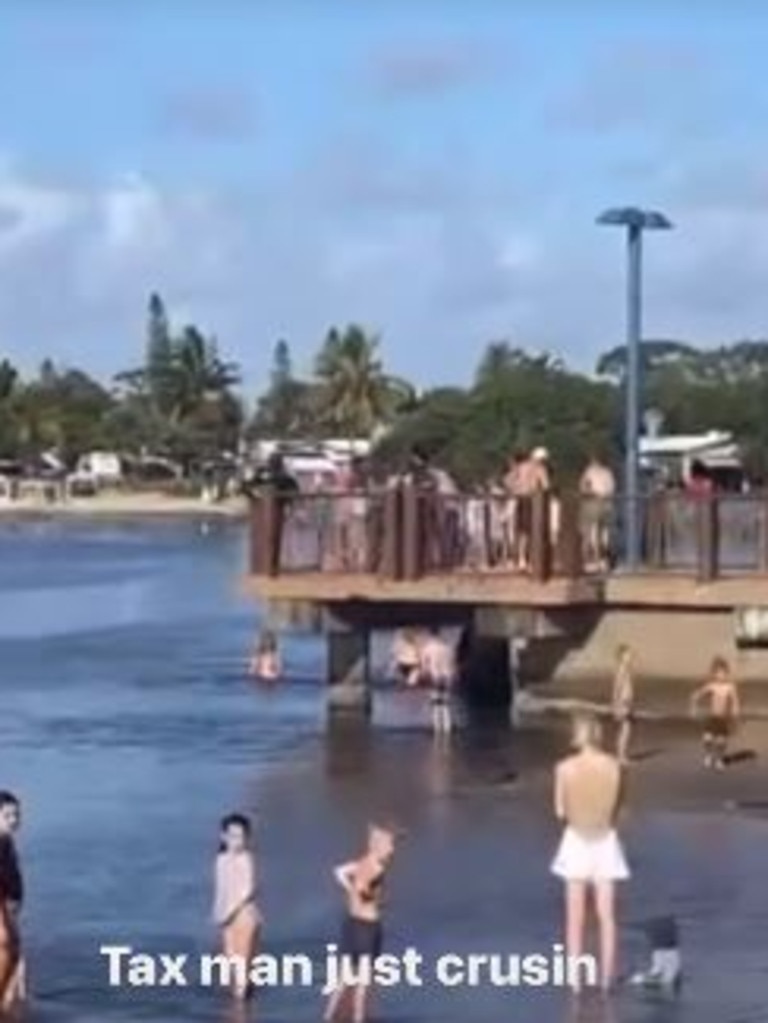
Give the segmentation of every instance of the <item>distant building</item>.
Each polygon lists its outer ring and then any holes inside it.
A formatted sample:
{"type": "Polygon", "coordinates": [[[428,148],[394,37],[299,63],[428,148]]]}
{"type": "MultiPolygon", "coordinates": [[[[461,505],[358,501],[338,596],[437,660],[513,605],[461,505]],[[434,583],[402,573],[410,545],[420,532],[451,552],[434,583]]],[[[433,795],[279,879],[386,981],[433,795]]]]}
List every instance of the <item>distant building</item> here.
{"type": "Polygon", "coordinates": [[[640,458],[642,468],[651,475],[658,477],[673,485],[687,483],[690,479],[693,466],[697,463],[704,467],[718,489],[739,490],[744,488],[746,478],[740,448],[729,431],[710,431],[702,434],[645,436],[640,439],[640,458]]]}
{"type": "Polygon", "coordinates": [[[330,485],[349,468],[354,460],[368,457],[372,448],[371,440],[363,439],[334,439],[323,441],[285,441],[272,439],[257,442],[251,452],[251,460],[263,465],[275,453],[282,453],[288,471],[298,482],[302,488],[330,485]]]}

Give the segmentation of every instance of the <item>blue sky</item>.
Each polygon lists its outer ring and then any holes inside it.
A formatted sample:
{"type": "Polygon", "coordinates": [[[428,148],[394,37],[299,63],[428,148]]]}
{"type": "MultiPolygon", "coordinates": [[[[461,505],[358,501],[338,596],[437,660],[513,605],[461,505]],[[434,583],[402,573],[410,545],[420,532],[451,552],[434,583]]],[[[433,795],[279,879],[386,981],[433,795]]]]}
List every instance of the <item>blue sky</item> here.
{"type": "Polygon", "coordinates": [[[646,335],[716,342],[768,334],[768,85],[763,67],[768,41],[768,15],[756,4],[689,4],[420,0],[202,0],[107,3],[94,0],[3,0],[0,18],[0,353],[33,368],[45,355],[107,375],[140,359],[147,295],[159,289],[178,323],[194,321],[218,336],[225,352],[241,362],[250,390],[264,383],[276,339],[291,341],[298,369],[307,367],[328,326],[355,320],[380,333],[387,364],[423,385],[467,380],[487,341],[501,339],[558,353],[582,369],[622,336],[623,253],[620,235],[594,227],[594,216],[607,205],[636,203],[665,209],[677,230],[647,239],[646,335]]]}

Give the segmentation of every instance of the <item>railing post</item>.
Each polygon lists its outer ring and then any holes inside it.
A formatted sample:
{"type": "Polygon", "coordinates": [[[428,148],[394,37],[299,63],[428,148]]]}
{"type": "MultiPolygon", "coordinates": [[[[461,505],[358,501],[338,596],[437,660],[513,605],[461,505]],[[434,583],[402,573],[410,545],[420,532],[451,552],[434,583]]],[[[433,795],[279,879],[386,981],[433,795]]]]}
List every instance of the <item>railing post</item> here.
{"type": "Polygon", "coordinates": [[[249,532],[250,554],[250,570],[252,575],[259,576],[263,575],[265,563],[263,531],[261,523],[263,517],[262,500],[260,496],[249,496],[249,532]]]}
{"type": "Polygon", "coordinates": [[[532,496],[532,522],[530,559],[532,577],[539,582],[546,582],[551,577],[552,561],[551,522],[551,503],[550,494],[545,491],[536,491],[532,496]]]}
{"type": "Polygon", "coordinates": [[[402,576],[404,580],[411,581],[417,580],[422,575],[423,561],[423,541],[421,496],[416,486],[412,482],[407,482],[403,485],[402,494],[402,576]]]}
{"type": "Polygon", "coordinates": [[[760,523],[761,527],[760,532],[760,542],[761,546],[760,555],[759,570],[764,574],[768,574],[768,492],[762,492],[760,501],[761,517],[760,523]]]}
{"type": "Polygon", "coordinates": [[[650,568],[659,569],[664,567],[666,559],[666,535],[668,527],[668,503],[667,496],[662,490],[649,495],[645,508],[646,557],[650,568]]]}
{"type": "Polygon", "coordinates": [[[698,546],[698,581],[703,582],[708,582],[717,578],[719,573],[719,516],[718,499],[714,496],[707,496],[699,501],[697,512],[698,546]]]}
{"type": "Polygon", "coordinates": [[[281,572],[282,524],[284,513],[284,501],[271,490],[267,490],[259,499],[262,505],[261,522],[261,527],[263,534],[263,573],[270,577],[277,577],[281,572]]]}
{"type": "Polygon", "coordinates": [[[386,579],[397,581],[403,577],[403,556],[404,552],[403,535],[403,490],[400,484],[386,490],[383,497],[381,545],[381,553],[379,562],[381,575],[386,579]]]}
{"type": "Polygon", "coordinates": [[[582,535],[582,505],[578,493],[570,491],[561,498],[560,523],[557,564],[557,570],[569,579],[578,579],[583,575],[584,567],[584,539],[582,535]]]}

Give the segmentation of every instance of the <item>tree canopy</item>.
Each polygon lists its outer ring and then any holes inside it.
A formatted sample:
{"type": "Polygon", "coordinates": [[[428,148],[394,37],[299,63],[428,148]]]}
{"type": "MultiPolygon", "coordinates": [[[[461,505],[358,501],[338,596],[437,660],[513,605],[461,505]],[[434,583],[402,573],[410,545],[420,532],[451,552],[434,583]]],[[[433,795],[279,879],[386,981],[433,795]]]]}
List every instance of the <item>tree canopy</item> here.
{"type": "MultiPolygon", "coordinates": [[[[432,388],[422,392],[387,370],[379,337],[357,324],[328,330],[306,374],[297,372],[290,343],[283,338],[274,344],[272,368],[266,389],[249,404],[242,395],[239,367],[224,356],[215,337],[190,324],[178,328],[170,321],[162,297],[155,293],[149,298],[141,364],[103,384],[80,368],[59,366],[47,359],[35,375],[25,378],[9,360],[0,358],[0,457],[27,457],[51,448],[71,463],[85,451],[102,448],[166,454],[187,465],[237,448],[242,438],[313,439],[366,437],[375,440],[375,456],[384,467],[401,463],[416,445],[467,484],[499,476],[514,451],[542,444],[549,449],[562,479],[580,470],[590,453],[615,461],[621,453],[626,350],[620,346],[601,355],[593,374],[577,372],[553,354],[529,352],[522,344],[503,339],[493,341],[480,356],[469,386],[432,388]]],[[[665,432],[698,432],[713,429],[729,429],[743,445],[752,468],[762,476],[768,468],[768,340],[744,340],[707,349],[683,340],[649,340],[641,346],[644,409],[658,412],[665,432]]]]}

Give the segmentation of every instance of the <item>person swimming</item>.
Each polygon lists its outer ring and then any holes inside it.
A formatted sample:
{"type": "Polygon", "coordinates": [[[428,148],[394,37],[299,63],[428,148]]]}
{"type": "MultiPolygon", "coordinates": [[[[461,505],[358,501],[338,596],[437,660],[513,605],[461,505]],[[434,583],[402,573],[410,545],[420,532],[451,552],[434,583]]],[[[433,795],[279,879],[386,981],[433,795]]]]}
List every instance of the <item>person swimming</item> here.
{"type": "MultiPolygon", "coordinates": [[[[238,957],[249,965],[255,953],[264,920],[257,904],[257,875],[255,862],[251,847],[251,824],[245,816],[235,813],[227,816],[221,822],[220,847],[215,861],[213,919],[220,931],[223,954],[228,957],[238,957]]],[[[243,977],[235,976],[233,993],[240,1001],[248,995],[248,985],[243,977]]]]}
{"type": "Polygon", "coordinates": [[[272,630],[267,630],[261,633],[250,662],[250,675],[264,681],[276,681],[282,674],[282,662],[277,635],[272,630]]]}
{"type": "Polygon", "coordinates": [[[556,817],[566,825],[551,870],[565,882],[565,911],[566,953],[574,963],[582,954],[584,946],[588,895],[593,897],[599,926],[601,983],[606,990],[612,986],[616,972],[617,932],[615,909],[615,883],[629,879],[629,871],[615,825],[621,797],[622,772],[617,759],[601,749],[601,728],[597,718],[588,714],[574,718],[572,742],[575,752],[559,762],[555,774],[554,806],[556,817]]]}
{"type": "MultiPolygon", "coordinates": [[[[361,857],[336,868],[334,875],[346,895],[346,911],[342,926],[340,953],[349,960],[355,969],[360,969],[362,961],[372,964],[382,952],[384,939],[382,919],[382,906],[384,882],[393,858],[395,849],[395,837],[392,829],[373,824],[369,826],[367,849],[361,857]]],[[[369,984],[361,968],[353,979],[357,982],[339,986],[330,996],[325,1016],[326,1023],[333,1021],[347,996],[351,994],[354,1023],[364,1023],[367,1016],[369,984]]]]}
{"type": "Polygon", "coordinates": [[[722,770],[725,766],[729,740],[738,722],[740,715],[740,702],[736,683],[732,676],[728,662],[723,657],[715,657],[712,662],[708,680],[693,693],[691,699],[691,711],[695,714],[702,702],[709,701],[709,712],[705,718],[702,739],[705,766],[722,770]]]}

